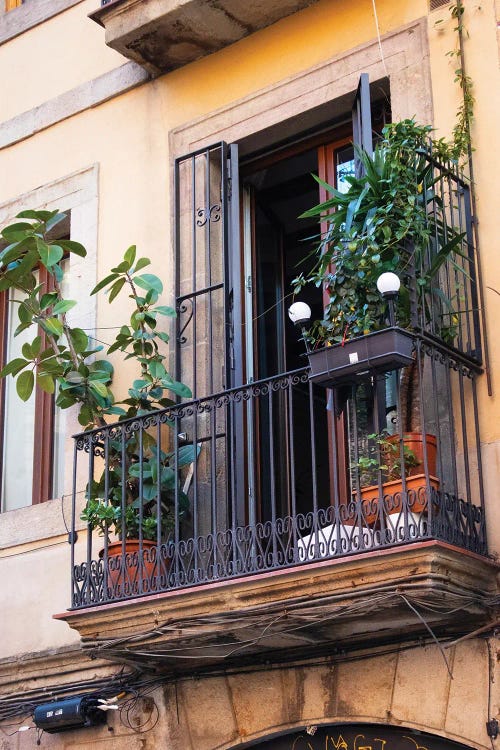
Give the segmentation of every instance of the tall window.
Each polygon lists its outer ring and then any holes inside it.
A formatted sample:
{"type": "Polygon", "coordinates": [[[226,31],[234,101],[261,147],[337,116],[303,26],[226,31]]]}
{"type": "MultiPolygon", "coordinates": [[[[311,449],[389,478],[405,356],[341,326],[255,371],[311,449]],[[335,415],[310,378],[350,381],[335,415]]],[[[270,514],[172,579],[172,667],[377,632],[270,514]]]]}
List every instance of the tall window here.
{"type": "MultiPolygon", "coordinates": [[[[63,468],[64,414],[55,408],[55,398],[37,387],[28,401],[24,402],[17,395],[15,381],[9,377],[0,384],[1,390],[1,511],[7,511],[42,502],[60,496],[63,491],[63,468]]],[[[18,313],[18,303],[23,294],[15,291],[0,297],[0,321],[4,335],[1,354],[3,363],[22,356],[22,347],[27,342],[31,342],[36,334],[32,327],[15,336],[16,329],[19,324],[18,313]]],[[[52,278],[42,266],[38,273],[38,280],[47,290],[51,289],[52,278]]]]}

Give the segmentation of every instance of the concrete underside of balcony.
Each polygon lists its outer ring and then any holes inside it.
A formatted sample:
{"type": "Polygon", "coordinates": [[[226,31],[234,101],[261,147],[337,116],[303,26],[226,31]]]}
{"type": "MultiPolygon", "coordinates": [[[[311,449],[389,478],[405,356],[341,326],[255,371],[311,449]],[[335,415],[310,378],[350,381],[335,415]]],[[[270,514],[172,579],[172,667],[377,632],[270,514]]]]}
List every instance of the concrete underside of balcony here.
{"type": "Polygon", "coordinates": [[[496,578],[499,566],[491,560],[439,542],[429,541],[418,544],[316,563],[226,582],[221,582],[58,614],[56,618],[65,621],[80,634],[83,647],[97,657],[140,667],[150,666],[167,673],[209,671],[234,664],[285,661],[315,654],[325,655],[390,643],[412,642],[430,638],[453,640],[496,623],[498,602],[496,578]]]}
{"type": "Polygon", "coordinates": [[[154,74],[175,69],[231,44],[252,33],[313,4],[317,0],[275,0],[271,3],[266,0],[255,0],[250,3],[239,0],[141,0],[114,0],[91,14],[91,18],[104,27],[106,44],[128,58],[137,62],[154,74]]]}

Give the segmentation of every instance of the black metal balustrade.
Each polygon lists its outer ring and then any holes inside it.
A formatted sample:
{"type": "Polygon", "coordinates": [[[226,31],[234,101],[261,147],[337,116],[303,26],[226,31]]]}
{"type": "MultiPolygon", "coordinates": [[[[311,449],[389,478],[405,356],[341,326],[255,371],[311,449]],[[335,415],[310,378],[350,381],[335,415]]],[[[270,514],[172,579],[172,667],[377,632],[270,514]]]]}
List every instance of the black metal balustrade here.
{"type": "Polygon", "coordinates": [[[81,495],[96,497],[113,511],[118,533],[122,538],[116,555],[109,540],[90,528],[72,544],[72,608],[78,608],[367,552],[435,538],[482,555],[486,554],[481,464],[475,383],[478,370],[469,362],[417,336],[413,372],[407,368],[376,376],[363,375],[354,384],[337,388],[334,393],[310,384],[307,370],[300,370],[75,436],[73,531],[77,528],[81,495]],[[420,419],[419,431],[422,456],[406,444],[409,433],[402,417],[409,401],[420,419]],[[130,511],[139,517],[136,551],[127,552],[125,536],[130,511]],[[146,512],[158,520],[152,541],[145,540],[142,525],[146,512]],[[131,439],[138,448],[131,460],[125,449],[131,439]],[[165,476],[168,480],[170,509],[165,499],[165,476]],[[151,456],[163,470],[152,471],[151,456]],[[410,399],[408,375],[414,392],[410,399]]]}

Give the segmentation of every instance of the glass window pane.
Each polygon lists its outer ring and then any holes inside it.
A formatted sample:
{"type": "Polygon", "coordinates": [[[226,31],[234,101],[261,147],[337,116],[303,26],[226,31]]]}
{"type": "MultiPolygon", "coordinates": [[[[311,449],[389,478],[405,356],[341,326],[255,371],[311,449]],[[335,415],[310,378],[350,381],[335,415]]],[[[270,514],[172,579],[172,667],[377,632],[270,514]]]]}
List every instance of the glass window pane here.
{"type": "MultiPolygon", "coordinates": [[[[30,505],[32,500],[35,399],[34,391],[28,402],[24,402],[18,397],[14,379],[10,377],[5,379],[3,468],[2,477],[2,510],[5,511],[30,505]]],[[[22,347],[25,342],[31,342],[34,337],[33,329],[27,329],[14,338],[14,332],[19,323],[16,300],[20,300],[23,296],[21,292],[10,292],[8,307],[8,315],[6,361],[22,356],[22,347]]]]}
{"type": "Polygon", "coordinates": [[[344,194],[349,188],[349,182],[347,182],[346,177],[355,175],[354,152],[353,145],[349,145],[336,151],[336,171],[337,189],[344,194]]]}

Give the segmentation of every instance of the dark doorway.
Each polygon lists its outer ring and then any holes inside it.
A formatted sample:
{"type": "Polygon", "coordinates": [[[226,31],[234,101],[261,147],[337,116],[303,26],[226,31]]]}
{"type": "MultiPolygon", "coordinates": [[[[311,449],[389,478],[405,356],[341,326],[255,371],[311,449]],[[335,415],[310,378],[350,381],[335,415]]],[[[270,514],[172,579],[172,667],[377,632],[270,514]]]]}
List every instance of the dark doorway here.
{"type": "MultiPolygon", "coordinates": [[[[299,218],[302,213],[326,198],[326,191],[319,186],[313,175],[341,189],[347,175],[354,171],[353,148],[345,139],[302,147],[279,158],[264,158],[243,169],[244,222],[248,227],[244,249],[246,325],[247,329],[246,378],[255,381],[306,367],[304,343],[288,319],[288,308],[292,301],[292,281],[301,271],[306,273],[313,262],[309,255],[319,240],[320,227],[317,220],[299,218]]],[[[255,416],[255,457],[258,468],[254,495],[257,499],[257,517],[263,521],[270,520],[272,512],[284,517],[292,514],[290,482],[294,482],[295,512],[305,514],[311,510],[312,470],[316,472],[319,507],[327,507],[330,502],[330,454],[327,436],[332,421],[330,393],[321,388],[312,388],[312,403],[308,384],[297,391],[293,406],[293,423],[288,419],[290,406],[285,394],[278,394],[271,414],[264,404],[255,416]],[[314,423],[316,465],[312,468],[302,442],[307,434],[305,427],[314,423]],[[295,469],[293,478],[283,463],[290,452],[292,440],[295,469]],[[270,434],[274,440],[273,458],[269,461],[267,448],[270,434]],[[272,477],[280,477],[272,493],[269,486],[276,480],[272,477]],[[314,410],[314,421],[310,416],[311,405],[314,410]],[[271,495],[275,501],[271,510],[271,495]]],[[[322,290],[309,286],[304,289],[300,298],[311,306],[313,319],[321,319],[323,306],[322,290]]]]}

